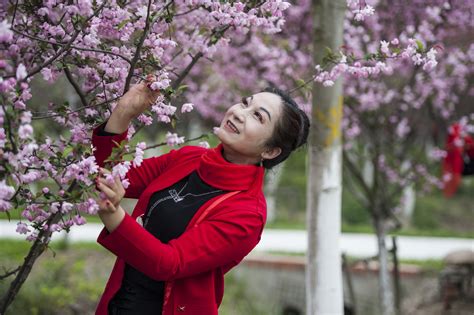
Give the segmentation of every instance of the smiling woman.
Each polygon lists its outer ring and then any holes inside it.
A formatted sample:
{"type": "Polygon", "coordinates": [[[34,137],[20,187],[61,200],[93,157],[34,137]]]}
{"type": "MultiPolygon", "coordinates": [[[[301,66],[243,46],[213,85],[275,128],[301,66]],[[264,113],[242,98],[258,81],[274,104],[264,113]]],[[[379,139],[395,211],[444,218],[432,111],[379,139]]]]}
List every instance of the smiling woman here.
{"type": "MultiPolygon", "coordinates": [[[[309,119],[288,95],[276,88],[270,88],[246,98],[228,109],[216,133],[221,142],[215,149],[187,146],[158,157],[146,158],[140,166],[131,168],[127,175],[130,184],[125,190],[119,179],[114,182],[99,178],[96,185],[105,198],[98,200],[100,208],[99,215],[105,226],[97,241],[117,256],[116,263],[98,306],[96,314],[216,314],[224,293],[224,274],[240,262],[259,242],[266,219],[266,205],[262,190],[265,168],[270,168],[288,158],[291,152],[306,142],[309,128],[309,119]],[[139,199],[132,214],[128,215],[120,205],[122,197],[139,199]]],[[[133,87],[124,95],[108,120],[94,129],[92,143],[98,149],[94,153],[100,166],[109,156],[115,143],[119,143],[126,138],[128,126],[131,120],[152,104],[157,95],[142,83],[133,87]]]]}

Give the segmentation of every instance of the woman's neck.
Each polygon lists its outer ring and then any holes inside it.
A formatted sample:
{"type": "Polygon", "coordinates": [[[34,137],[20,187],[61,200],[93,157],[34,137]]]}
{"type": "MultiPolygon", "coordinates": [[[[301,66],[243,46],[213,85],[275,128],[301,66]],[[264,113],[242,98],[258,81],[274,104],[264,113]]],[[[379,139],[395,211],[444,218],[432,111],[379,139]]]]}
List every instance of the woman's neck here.
{"type": "Polygon", "coordinates": [[[231,163],[243,165],[256,165],[261,161],[257,159],[258,158],[252,157],[244,156],[240,154],[237,154],[231,150],[223,148],[222,149],[222,155],[225,160],[231,163]]]}

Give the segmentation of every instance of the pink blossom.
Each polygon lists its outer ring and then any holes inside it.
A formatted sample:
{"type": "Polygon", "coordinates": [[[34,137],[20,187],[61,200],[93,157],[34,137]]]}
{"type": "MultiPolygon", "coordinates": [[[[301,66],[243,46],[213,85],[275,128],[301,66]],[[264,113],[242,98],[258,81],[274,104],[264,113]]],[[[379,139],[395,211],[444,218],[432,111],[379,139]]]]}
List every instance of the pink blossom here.
{"type": "Polygon", "coordinates": [[[122,178],[121,183],[124,189],[127,189],[129,187],[130,183],[130,181],[126,178],[124,179],[123,180],[122,178]]]}
{"type": "Polygon", "coordinates": [[[49,188],[48,187],[44,187],[43,186],[42,191],[44,194],[48,194],[49,192],[49,188]]]}
{"type": "Polygon", "coordinates": [[[169,80],[165,80],[160,82],[156,81],[150,84],[150,88],[155,91],[157,90],[161,90],[165,89],[169,86],[170,82],[169,80]]]}
{"type": "Polygon", "coordinates": [[[135,155],[133,162],[133,166],[136,167],[140,166],[143,160],[144,151],[146,148],[146,144],[145,142],[141,142],[137,144],[135,152],[136,152],[135,155]]]}
{"type": "Polygon", "coordinates": [[[20,179],[22,183],[32,183],[39,180],[43,178],[43,176],[42,172],[35,170],[30,170],[25,174],[20,174],[20,179]]]}
{"type": "Polygon", "coordinates": [[[186,103],[182,105],[181,109],[181,113],[191,112],[193,110],[194,104],[190,103],[186,103]]]}
{"type": "Polygon", "coordinates": [[[87,222],[85,218],[80,215],[75,215],[72,220],[73,220],[74,224],[78,225],[78,226],[86,224],[86,222],[87,222]]]}
{"type": "Polygon", "coordinates": [[[22,234],[26,234],[30,232],[30,228],[29,230],[28,225],[22,222],[18,222],[17,225],[16,232],[22,234]]]}
{"type": "Polygon", "coordinates": [[[26,105],[23,101],[19,100],[17,100],[14,104],[15,109],[23,110],[26,109],[26,105]]]}
{"type": "Polygon", "coordinates": [[[38,236],[38,231],[33,231],[31,234],[26,237],[26,240],[32,242],[36,240],[38,236]]]}
{"type": "Polygon", "coordinates": [[[323,82],[323,86],[328,87],[330,87],[334,85],[334,81],[330,80],[326,80],[323,82]]]}
{"type": "Polygon", "coordinates": [[[125,177],[131,166],[131,164],[129,161],[125,161],[123,162],[118,164],[113,167],[112,172],[112,176],[115,177],[125,178],[125,177]]]}
{"type": "Polygon", "coordinates": [[[6,43],[10,42],[13,38],[13,32],[11,29],[11,25],[8,21],[4,20],[1,22],[0,23],[0,42],[6,43]]]}
{"type": "Polygon", "coordinates": [[[148,116],[144,114],[140,114],[137,119],[145,125],[147,126],[152,124],[153,120],[154,119],[150,116],[148,116]]]}
{"type": "Polygon", "coordinates": [[[41,71],[42,76],[45,81],[51,82],[53,81],[53,77],[52,72],[50,68],[43,68],[41,71]]]}
{"type": "Polygon", "coordinates": [[[61,226],[58,224],[51,224],[49,228],[50,231],[53,232],[58,232],[62,230],[61,226]]]}
{"type": "Polygon", "coordinates": [[[20,138],[21,139],[26,139],[31,138],[31,137],[33,134],[33,127],[30,126],[32,125],[27,124],[25,125],[21,125],[19,129],[18,127],[18,135],[20,138]]]}
{"type": "Polygon", "coordinates": [[[210,148],[210,146],[208,142],[206,141],[202,141],[198,143],[198,146],[208,149],[210,148]]]}
{"type": "Polygon", "coordinates": [[[172,146],[178,145],[184,143],[184,135],[183,137],[179,137],[176,133],[167,132],[166,137],[166,139],[167,145],[172,146]]]}
{"type": "Polygon", "coordinates": [[[5,146],[6,141],[4,140],[6,140],[6,136],[4,128],[0,128],[0,148],[4,148],[5,146]]]}
{"type": "Polygon", "coordinates": [[[61,213],[65,214],[70,213],[74,206],[72,203],[67,202],[63,202],[61,208],[61,213]]]}
{"type": "Polygon", "coordinates": [[[20,63],[17,68],[16,73],[16,78],[18,81],[22,80],[27,77],[26,67],[21,63],[20,63]]]}
{"type": "Polygon", "coordinates": [[[5,180],[1,180],[3,181],[0,181],[0,212],[4,212],[7,211],[13,207],[9,201],[11,197],[12,198],[15,193],[15,191],[14,187],[7,185],[5,180]]]}
{"type": "Polygon", "coordinates": [[[389,46],[389,42],[385,41],[382,40],[380,43],[381,47],[380,49],[382,53],[387,54],[385,55],[389,55],[390,53],[389,47],[387,46],[389,46]]]}
{"type": "Polygon", "coordinates": [[[79,211],[87,214],[95,215],[99,209],[99,207],[96,201],[92,198],[89,198],[85,201],[77,204],[77,207],[79,211]]]}

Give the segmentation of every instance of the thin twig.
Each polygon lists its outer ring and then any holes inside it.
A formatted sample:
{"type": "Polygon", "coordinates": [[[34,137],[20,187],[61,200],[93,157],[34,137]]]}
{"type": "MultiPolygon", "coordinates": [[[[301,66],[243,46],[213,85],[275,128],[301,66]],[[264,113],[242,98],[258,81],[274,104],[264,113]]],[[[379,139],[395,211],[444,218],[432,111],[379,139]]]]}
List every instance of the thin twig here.
{"type": "MultiPolygon", "coordinates": [[[[136,48],[135,53],[131,62],[129,72],[125,83],[124,90],[123,94],[125,94],[128,90],[130,86],[132,77],[133,77],[135,69],[136,64],[138,61],[140,57],[141,50],[143,46],[145,40],[148,35],[152,23],[149,22],[151,22],[149,17],[150,15],[151,6],[152,0],[148,1],[146,21],[144,30],[139,42],[136,48]]],[[[165,9],[174,2],[172,0],[167,3],[166,3],[164,7],[160,9],[160,12],[165,9]]]]}
{"type": "Polygon", "coordinates": [[[78,112],[88,108],[99,107],[115,101],[119,99],[121,97],[117,97],[110,100],[97,104],[85,106],[71,111],[64,115],[65,114],[56,114],[45,116],[36,117],[32,117],[32,120],[38,120],[42,119],[51,118],[59,116],[66,116],[76,112],[78,112]]]}
{"type": "Polygon", "coordinates": [[[15,269],[7,272],[5,274],[0,276],[0,280],[6,279],[8,277],[16,273],[20,270],[21,266],[19,266],[15,269]]]}
{"type": "MultiPolygon", "coordinates": [[[[72,49],[74,49],[84,51],[88,51],[106,54],[115,56],[120,58],[124,60],[128,63],[130,64],[131,60],[124,56],[110,51],[108,51],[97,49],[81,47],[73,45],[68,46],[72,49]]],[[[53,45],[65,46],[68,43],[54,42],[50,41],[31,35],[24,33],[12,28],[12,31],[18,34],[31,39],[53,45]]]]}
{"type": "MultiPolygon", "coordinates": [[[[197,137],[190,139],[184,141],[183,144],[198,140],[205,138],[209,138],[209,136],[208,132],[197,137]]],[[[168,145],[167,144],[167,142],[162,142],[146,148],[145,147],[145,151],[148,150],[162,146],[168,145]]],[[[136,151],[136,149],[130,151],[126,153],[128,154],[134,154],[136,151]]]]}
{"type": "Polygon", "coordinates": [[[203,53],[202,52],[198,52],[192,59],[191,61],[185,69],[181,72],[177,78],[172,84],[172,88],[174,89],[178,88],[181,83],[188,74],[193,67],[197,62],[203,55],[203,53]]]}
{"type": "Polygon", "coordinates": [[[88,103],[81,89],[77,83],[74,79],[66,63],[64,63],[63,66],[64,73],[65,73],[68,80],[71,84],[75,90],[77,94],[78,94],[82,104],[84,107],[88,105],[88,103]]]}
{"type": "MultiPolygon", "coordinates": [[[[80,33],[81,33],[81,30],[76,30],[69,41],[53,56],[43,63],[35,68],[30,72],[27,75],[23,80],[20,81],[24,82],[25,81],[39,72],[44,68],[48,66],[52,63],[58,58],[66,51],[67,51],[71,48],[72,44],[80,33]]],[[[85,21],[86,23],[89,21],[99,13],[107,3],[105,0],[104,3],[85,21]]]]}

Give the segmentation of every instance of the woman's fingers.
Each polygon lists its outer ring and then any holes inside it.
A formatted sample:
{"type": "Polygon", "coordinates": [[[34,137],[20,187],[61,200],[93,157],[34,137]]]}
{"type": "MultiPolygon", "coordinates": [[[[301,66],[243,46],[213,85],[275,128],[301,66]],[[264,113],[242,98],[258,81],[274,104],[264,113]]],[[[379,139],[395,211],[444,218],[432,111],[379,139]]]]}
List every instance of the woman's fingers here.
{"type": "Polygon", "coordinates": [[[99,206],[99,211],[110,212],[115,212],[117,208],[110,200],[106,199],[105,200],[101,200],[98,202],[99,206]]]}
{"type": "Polygon", "coordinates": [[[99,190],[104,193],[106,198],[113,200],[115,199],[116,195],[115,191],[113,190],[103,182],[101,181],[99,181],[98,186],[99,190]]]}
{"type": "Polygon", "coordinates": [[[96,178],[97,187],[104,195],[104,197],[108,199],[116,206],[119,204],[125,194],[125,190],[122,184],[120,177],[118,176],[113,177],[110,171],[106,170],[107,169],[100,168],[100,174],[103,175],[96,178]]]}

